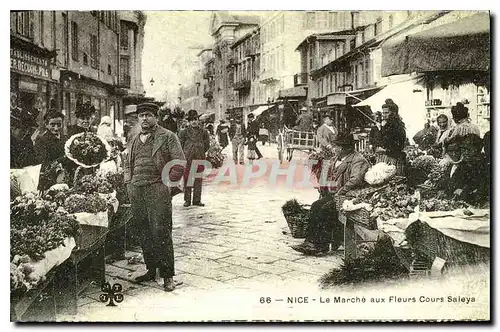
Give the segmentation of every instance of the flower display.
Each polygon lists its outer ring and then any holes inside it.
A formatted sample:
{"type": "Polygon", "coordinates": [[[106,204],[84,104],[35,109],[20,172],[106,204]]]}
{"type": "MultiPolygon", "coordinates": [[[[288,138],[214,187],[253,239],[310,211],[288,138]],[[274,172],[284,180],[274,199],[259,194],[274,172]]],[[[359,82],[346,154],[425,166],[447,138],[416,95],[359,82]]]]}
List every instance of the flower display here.
{"type": "Polygon", "coordinates": [[[86,132],[71,136],[65,144],[65,153],[68,158],[80,166],[87,168],[94,167],[107,160],[111,157],[111,148],[107,141],[93,133],[86,132]]]}

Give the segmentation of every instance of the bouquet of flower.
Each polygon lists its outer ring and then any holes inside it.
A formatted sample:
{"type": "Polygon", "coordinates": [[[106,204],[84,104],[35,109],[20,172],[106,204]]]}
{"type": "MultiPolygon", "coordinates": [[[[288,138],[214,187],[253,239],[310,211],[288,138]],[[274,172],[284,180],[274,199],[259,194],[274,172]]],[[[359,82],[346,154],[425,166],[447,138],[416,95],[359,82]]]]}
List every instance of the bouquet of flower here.
{"type": "Polygon", "coordinates": [[[70,214],[83,212],[92,213],[105,212],[108,208],[107,201],[100,197],[98,193],[97,193],[83,195],[81,194],[73,194],[67,198],[64,204],[64,207],[70,214]]]}
{"type": "Polygon", "coordinates": [[[111,148],[106,140],[92,133],[85,132],[71,136],[65,144],[65,153],[68,158],[76,163],[76,164],[85,168],[89,168],[94,167],[107,160],[111,157],[111,148]]]}
{"type": "Polygon", "coordinates": [[[117,137],[109,137],[106,139],[111,149],[111,158],[116,158],[125,148],[123,143],[121,139],[117,137]]]}

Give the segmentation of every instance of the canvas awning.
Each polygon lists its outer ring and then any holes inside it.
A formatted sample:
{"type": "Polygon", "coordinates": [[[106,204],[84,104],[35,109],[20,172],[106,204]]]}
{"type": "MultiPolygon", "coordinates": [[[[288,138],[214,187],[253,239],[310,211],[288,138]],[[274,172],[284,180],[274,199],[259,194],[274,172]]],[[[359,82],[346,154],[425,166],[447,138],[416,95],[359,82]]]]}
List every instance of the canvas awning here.
{"type": "Polygon", "coordinates": [[[271,107],[272,106],[266,105],[264,106],[260,106],[253,111],[248,114],[252,114],[256,117],[258,116],[271,107]]]}
{"type": "Polygon", "coordinates": [[[382,76],[387,76],[399,74],[407,74],[415,72],[453,71],[489,71],[491,67],[490,62],[490,18],[488,12],[483,12],[461,19],[400,38],[389,40],[382,45],[382,76]]]}
{"type": "Polygon", "coordinates": [[[307,88],[302,86],[298,86],[292,88],[284,89],[279,91],[279,95],[278,99],[289,98],[298,98],[296,97],[302,98],[306,98],[307,96],[307,88]]]}

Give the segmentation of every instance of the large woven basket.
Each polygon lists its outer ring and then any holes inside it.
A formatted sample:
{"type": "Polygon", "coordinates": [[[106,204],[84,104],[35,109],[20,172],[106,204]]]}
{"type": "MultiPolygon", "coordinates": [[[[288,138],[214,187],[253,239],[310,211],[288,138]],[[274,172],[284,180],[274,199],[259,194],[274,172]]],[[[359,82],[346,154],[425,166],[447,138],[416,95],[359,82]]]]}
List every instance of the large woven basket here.
{"type": "Polygon", "coordinates": [[[347,218],[348,218],[355,223],[366,228],[370,230],[376,230],[377,228],[376,221],[370,219],[370,212],[364,208],[362,208],[357,210],[351,211],[346,211],[345,213],[347,218]]]}
{"type": "Polygon", "coordinates": [[[308,224],[310,209],[310,205],[301,205],[302,209],[301,213],[289,214],[283,213],[286,220],[292,236],[294,238],[305,238],[307,233],[308,224]]]}

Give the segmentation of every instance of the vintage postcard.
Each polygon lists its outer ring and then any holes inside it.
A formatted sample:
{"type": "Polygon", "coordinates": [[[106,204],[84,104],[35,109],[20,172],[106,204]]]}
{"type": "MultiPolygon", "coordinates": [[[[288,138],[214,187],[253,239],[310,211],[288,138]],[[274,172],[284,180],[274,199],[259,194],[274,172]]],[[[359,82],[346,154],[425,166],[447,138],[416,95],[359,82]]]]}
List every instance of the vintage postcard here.
{"type": "Polygon", "coordinates": [[[490,277],[490,111],[491,77],[490,13],[486,11],[371,11],[349,10],[257,11],[66,11],[10,11],[10,318],[12,322],[281,322],[491,321],[490,277]]]}

